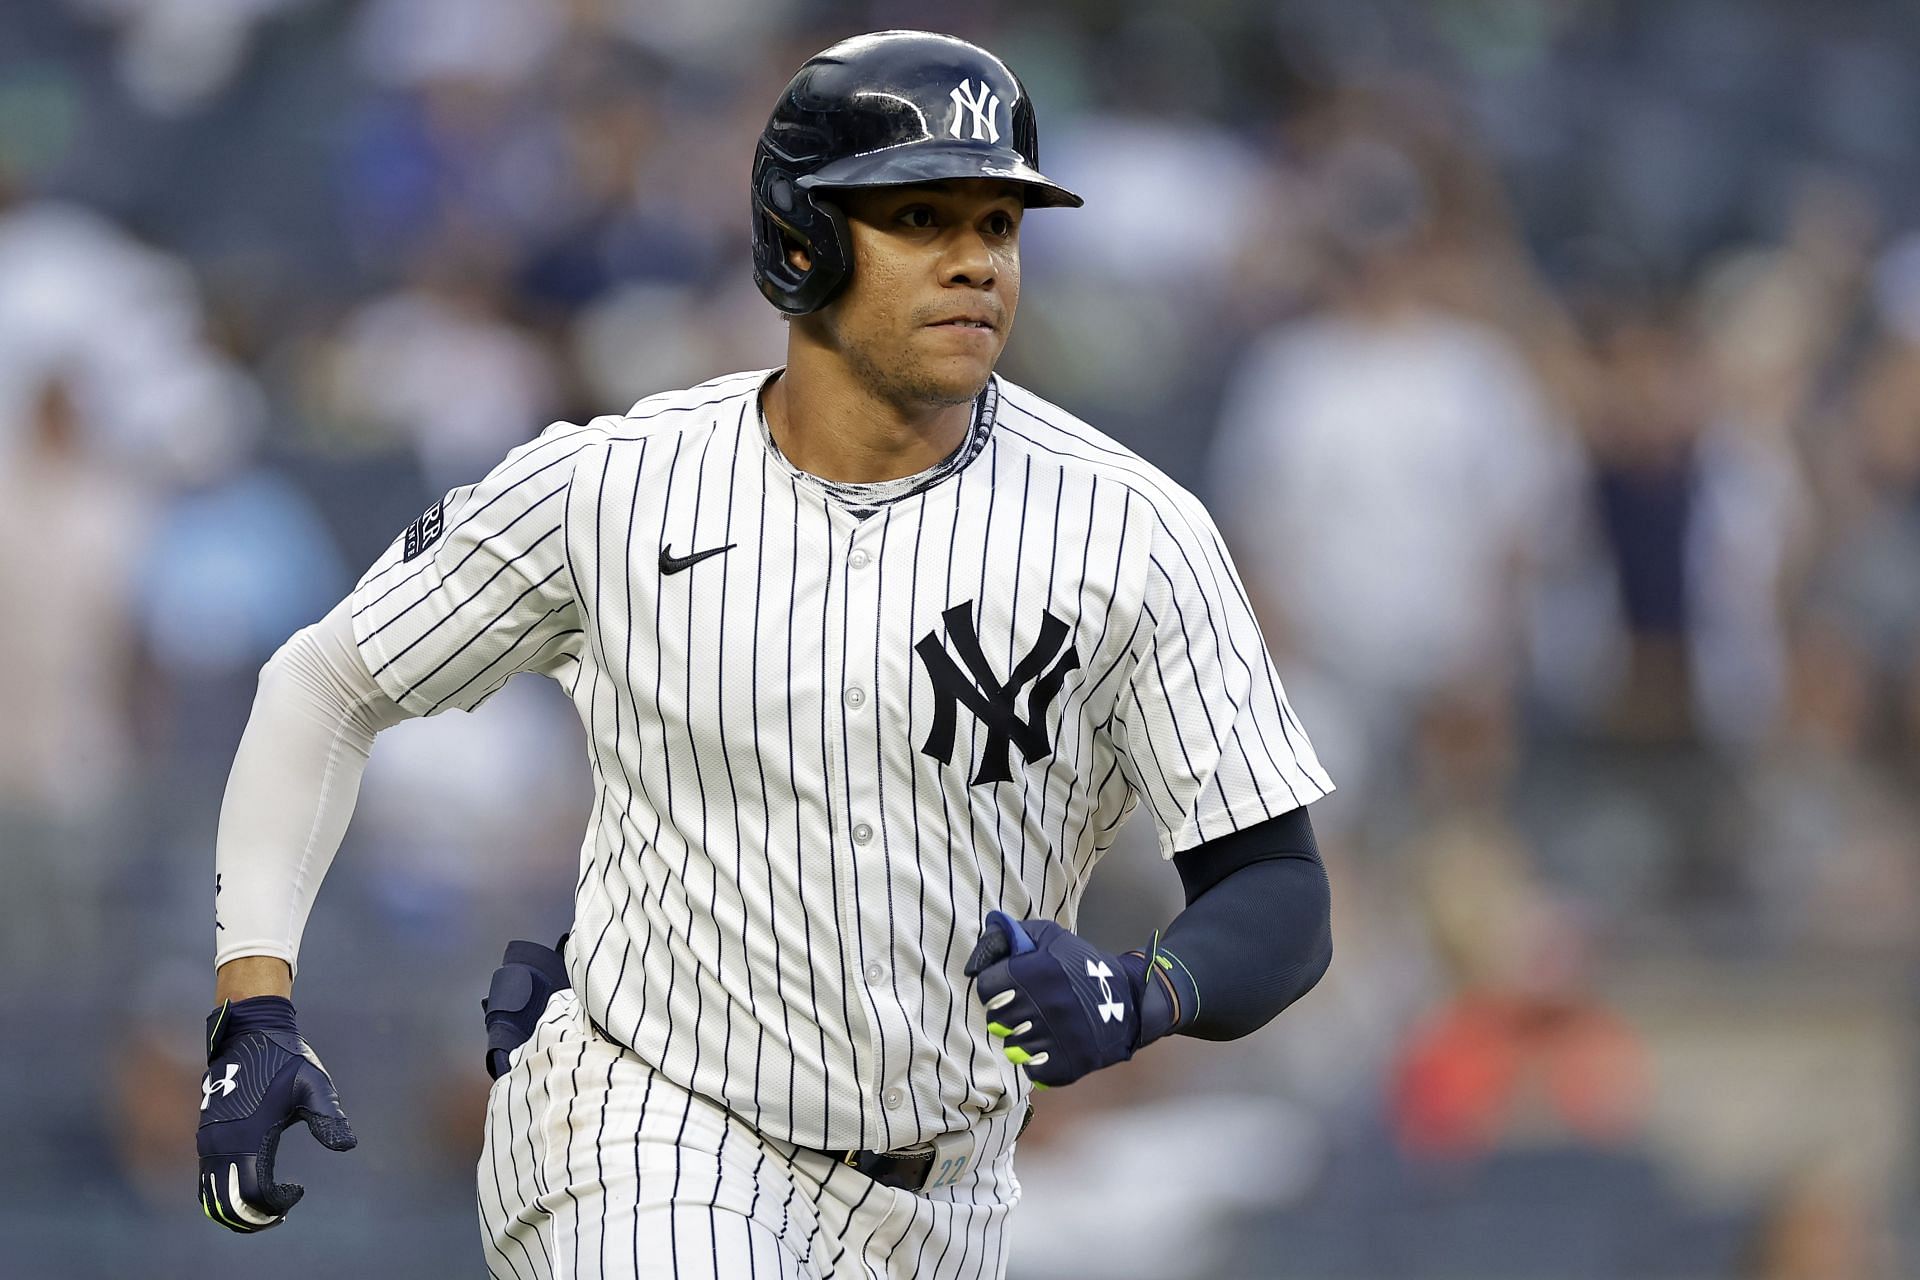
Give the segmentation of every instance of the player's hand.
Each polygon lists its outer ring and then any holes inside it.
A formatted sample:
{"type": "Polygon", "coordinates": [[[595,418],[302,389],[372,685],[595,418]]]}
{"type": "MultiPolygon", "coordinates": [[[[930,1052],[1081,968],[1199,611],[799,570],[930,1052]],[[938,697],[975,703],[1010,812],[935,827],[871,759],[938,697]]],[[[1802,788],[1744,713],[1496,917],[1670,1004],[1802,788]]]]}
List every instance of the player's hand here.
{"type": "Polygon", "coordinates": [[[1002,912],[989,912],[985,930],[964,967],[989,1015],[989,1032],[1005,1041],[1003,1052],[1040,1087],[1069,1084],[1089,1072],[1128,1059],[1144,1043],[1141,1000],[1148,960],[1136,952],[1122,957],[1103,951],[1050,920],[1015,921],[1002,912]]]}
{"type": "Polygon", "coordinates": [[[200,1203],[208,1218],[235,1232],[250,1233],[277,1226],[305,1192],[301,1185],[274,1181],[274,1158],[282,1131],[303,1119],[316,1140],[333,1151],[349,1150],[357,1144],[328,1073],[296,1028],[293,1004],[282,996],[262,996],[225,1004],[208,1016],[209,1070],[202,1084],[198,1136],[200,1203]]]}

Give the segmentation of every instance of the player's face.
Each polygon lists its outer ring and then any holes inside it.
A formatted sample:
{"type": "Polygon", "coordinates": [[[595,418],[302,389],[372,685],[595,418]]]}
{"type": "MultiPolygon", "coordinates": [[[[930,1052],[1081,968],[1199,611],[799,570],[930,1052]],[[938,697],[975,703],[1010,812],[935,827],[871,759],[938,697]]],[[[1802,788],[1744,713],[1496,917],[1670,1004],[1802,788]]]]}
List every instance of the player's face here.
{"type": "Polygon", "coordinates": [[[1010,333],[1019,294],[1019,231],[1024,205],[1019,187],[991,180],[963,179],[913,187],[891,187],[841,192],[841,204],[849,219],[854,265],[847,288],[820,314],[835,344],[864,383],[895,403],[952,405],[969,401],[984,387],[1010,333]]]}

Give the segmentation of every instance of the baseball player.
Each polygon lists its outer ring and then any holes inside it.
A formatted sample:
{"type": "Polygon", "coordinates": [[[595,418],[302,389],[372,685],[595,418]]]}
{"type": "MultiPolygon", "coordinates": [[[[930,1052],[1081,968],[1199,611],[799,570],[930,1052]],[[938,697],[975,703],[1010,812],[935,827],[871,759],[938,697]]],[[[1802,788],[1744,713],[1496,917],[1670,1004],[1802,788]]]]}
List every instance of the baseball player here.
{"type": "Polygon", "coordinates": [[[1033,1092],[1115,1065],[1168,1034],[1231,1039],[1261,1026],[1316,981],[1330,960],[1327,883],[1304,807],[1332,788],[1282,691],[1221,540],[1201,504],[1127,449],[993,371],[1017,312],[1022,221],[1029,209],[1082,203],[1039,171],[1034,108],[1020,80],[993,54],[945,35],[886,31],[837,44],[804,64],[772,110],[751,170],[755,280],[789,322],[788,362],[647,398],[623,414],[552,427],[414,521],[328,617],[294,636],[267,666],[225,796],[217,847],[217,993],[202,1100],[200,1201],[210,1218],[243,1233],[277,1225],[302,1193],[274,1180],[275,1143],[296,1118],[338,1151],[355,1142],[329,1076],[298,1030],[289,996],[303,923],[346,824],[373,735],[404,717],[477,707],[517,671],[539,672],[567,690],[585,726],[595,793],[563,956],[516,944],[489,997],[490,1020],[521,1026],[497,1045],[477,1198],[492,1277],[997,1277],[1006,1269],[1014,1146],[1033,1092]],[[1158,935],[1116,952],[1072,932],[1082,888],[1123,822],[1143,804],[1184,884],[1188,906],[1158,935]]]}

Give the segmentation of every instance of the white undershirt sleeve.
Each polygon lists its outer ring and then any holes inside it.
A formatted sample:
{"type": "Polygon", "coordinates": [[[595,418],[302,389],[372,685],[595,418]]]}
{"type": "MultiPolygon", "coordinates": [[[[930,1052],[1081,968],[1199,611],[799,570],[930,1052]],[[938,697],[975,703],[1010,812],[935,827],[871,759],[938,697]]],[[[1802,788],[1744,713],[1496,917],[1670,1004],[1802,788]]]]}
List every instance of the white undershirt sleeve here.
{"type": "Polygon", "coordinates": [[[263,668],[251,714],[231,770],[220,815],[216,849],[216,965],[250,954],[279,957],[296,969],[299,944],[318,887],[339,846],[352,813],[375,733],[409,717],[371,677],[356,645],[348,603],[344,601],[319,622],[293,635],[263,668]]]}

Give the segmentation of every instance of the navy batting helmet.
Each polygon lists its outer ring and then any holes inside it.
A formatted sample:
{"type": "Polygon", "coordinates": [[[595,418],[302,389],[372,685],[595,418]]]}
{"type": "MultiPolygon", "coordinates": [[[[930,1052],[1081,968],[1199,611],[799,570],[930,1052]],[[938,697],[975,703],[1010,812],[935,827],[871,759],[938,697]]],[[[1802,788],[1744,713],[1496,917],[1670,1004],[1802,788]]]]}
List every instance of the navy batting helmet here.
{"type": "Polygon", "coordinates": [[[757,146],[752,175],[755,281],[768,300],[788,314],[806,314],[824,305],[848,277],[852,263],[846,219],[831,195],[840,189],[925,183],[958,178],[1000,178],[1023,186],[1026,206],[1080,206],[1082,199],[1038,172],[1037,125],[1031,100],[1019,78],[994,54],[955,37],[919,31],[886,31],[855,37],[828,48],[805,63],[780,96],[757,146]],[[801,270],[787,260],[790,244],[805,248],[811,265],[801,270]]]}

